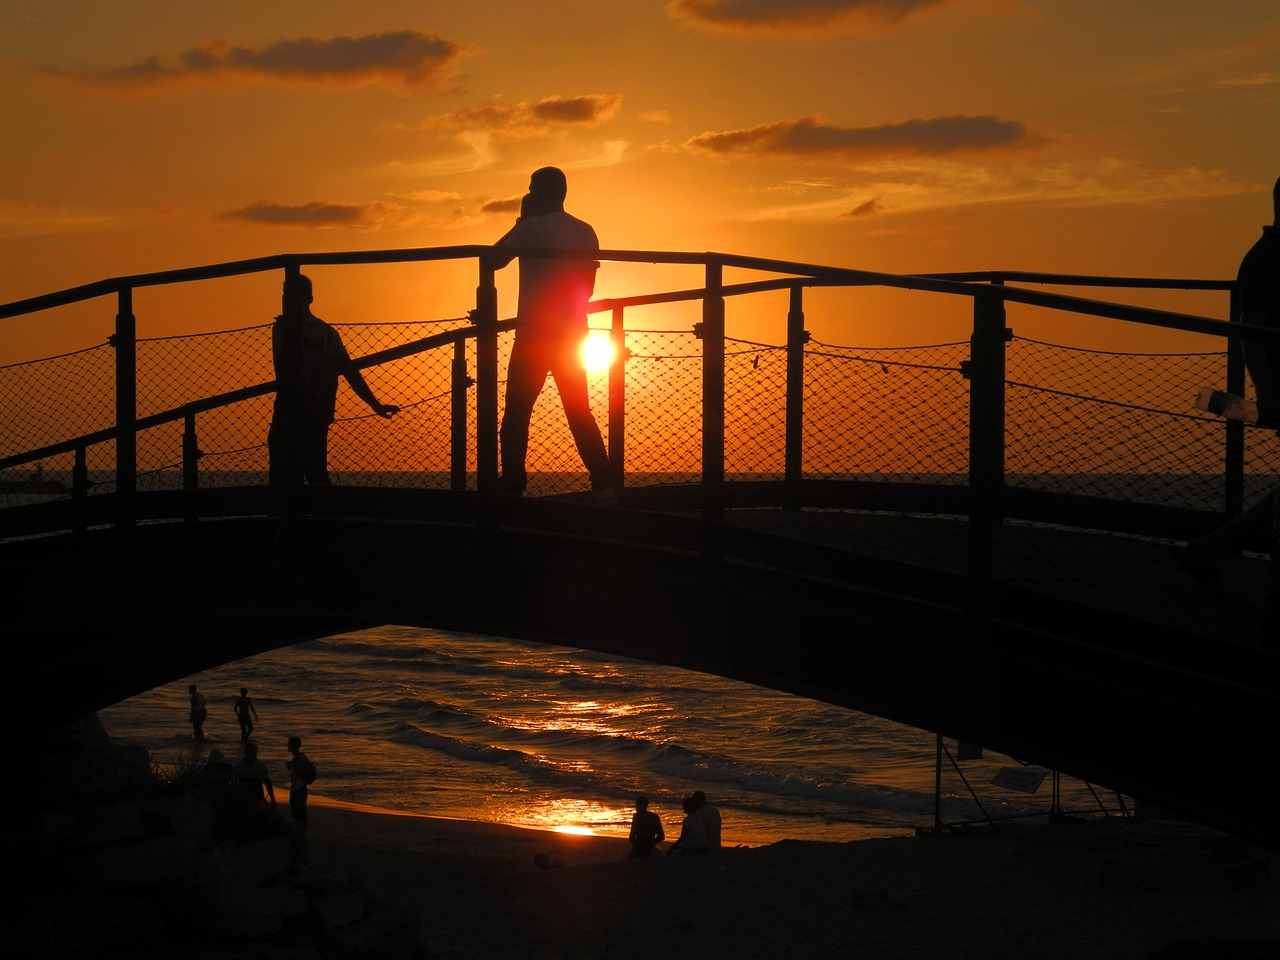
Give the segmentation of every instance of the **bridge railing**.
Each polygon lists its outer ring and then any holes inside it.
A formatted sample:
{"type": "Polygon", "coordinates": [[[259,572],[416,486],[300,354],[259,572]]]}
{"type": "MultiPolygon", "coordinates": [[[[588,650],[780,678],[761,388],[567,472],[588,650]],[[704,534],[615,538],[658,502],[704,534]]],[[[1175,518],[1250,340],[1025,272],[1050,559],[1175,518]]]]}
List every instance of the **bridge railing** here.
{"type": "MultiPolygon", "coordinates": [[[[598,300],[591,307],[594,326],[606,327],[618,353],[607,374],[591,378],[592,399],[629,498],[638,504],[766,523],[779,506],[789,515],[786,531],[885,555],[919,554],[901,522],[881,531],[876,516],[968,522],[920,529],[938,563],[984,577],[993,572],[993,532],[1006,522],[1051,523],[1139,536],[1182,536],[1232,514],[1279,471],[1273,435],[1194,411],[1189,402],[1197,386],[1216,385],[1246,396],[1250,391],[1238,348],[1241,339],[1274,339],[1275,332],[1198,316],[1029,289],[1030,285],[1199,290],[1230,296],[1231,281],[1057,276],[1006,272],[903,276],[733,255],[609,250],[597,255],[604,262],[694,266],[703,283],[689,288],[598,300]],[[958,303],[955,339],[921,346],[877,347],[817,343],[806,330],[806,311],[851,309],[827,301],[827,291],[892,290],[958,303]],[[1018,337],[1010,319],[1014,313],[1083,318],[1204,334],[1214,346],[1202,353],[1130,353],[1066,346],[1018,337]],[[780,295],[773,343],[732,336],[738,304],[780,295]],[[726,271],[761,278],[726,283],[726,271]]],[[[512,321],[500,319],[492,251],[488,246],[281,256],[108,280],[0,307],[1,335],[20,335],[22,319],[49,315],[59,307],[113,297],[116,314],[109,344],[6,368],[0,403],[6,427],[0,458],[10,508],[59,495],[81,502],[109,492],[115,524],[133,524],[137,491],[264,483],[272,393],[269,325],[184,337],[139,337],[134,294],[150,287],[295,271],[314,266],[471,261],[477,274],[476,299],[460,316],[412,323],[335,324],[378,395],[404,408],[391,424],[369,416],[344,392],[331,437],[331,465],[340,484],[492,490],[499,472],[497,428],[512,321]]],[[[536,407],[530,454],[532,495],[574,495],[587,485],[552,388],[536,407]]]]}

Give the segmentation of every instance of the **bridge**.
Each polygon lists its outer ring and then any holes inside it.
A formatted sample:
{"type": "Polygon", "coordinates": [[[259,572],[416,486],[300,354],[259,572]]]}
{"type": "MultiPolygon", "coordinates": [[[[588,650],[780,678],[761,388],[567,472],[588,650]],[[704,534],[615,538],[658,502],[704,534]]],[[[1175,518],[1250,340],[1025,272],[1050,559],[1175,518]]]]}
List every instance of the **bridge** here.
{"type": "Polygon", "coordinates": [[[512,323],[500,320],[488,247],[278,257],[106,281],[0,307],[5,322],[115,297],[111,344],[10,365],[3,399],[8,435],[0,452],[0,561],[7,586],[5,629],[16,688],[40,697],[42,720],[68,720],[207,667],[303,640],[392,622],[553,642],[715,673],[884,716],[1041,764],[1274,847],[1280,839],[1257,775],[1280,698],[1274,623],[1264,622],[1268,541],[1255,539],[1224,560],[1234,598],[1207,598],[1167,558],[1168,545],[1213,528],[1274,482],[1280,466],[1274,435],[1186,410],[1189,384],[1247,391],[1238,343],[1274,334],[1199,316],[1043,291],[1043,285],[1230,291],[1230,282],[1003,274],[904,277],[716,254],[604,251],[604,261],[692,264],[704,273],[701,286],[596,302],[618,355],[596,387],[613,457],[625,466],[619,507],[593,506],[549,390],[536,412],[531,497],[504,497],[495,492],[501,361],[512,323]],[[392,425],[342,412],[331,436],[336,487],[285,489],[264,485],[264,441],[272,388],[267,327],[179,338],[137,337],[135,290],[335,265],[471,263],[479,274],[474,310],[425,330],[400,324],[340,329],[379,396],[414,396],[392,425]],[[829,310],[832,291],[856,298],[871,289],[930,295],[969,304],[966,336],[928,347],[849,347],[817,343],[805,331],[805,296],[829,310]],[[1194,354],[1118,353],[1025,340],[1014,333],[1031,311],[1201,333],[1213,346],[1194,354]],[[785,294],[780,344],[729,336],[726,303],[785,294]],[[692,304],[699,321],[686,330],[665,329],[645,312],[692,304]],[[65,416],[29,415],[36,381],[65,416]],[[765,278],[726,284],[725,269],[757,272],[765,278]]]}

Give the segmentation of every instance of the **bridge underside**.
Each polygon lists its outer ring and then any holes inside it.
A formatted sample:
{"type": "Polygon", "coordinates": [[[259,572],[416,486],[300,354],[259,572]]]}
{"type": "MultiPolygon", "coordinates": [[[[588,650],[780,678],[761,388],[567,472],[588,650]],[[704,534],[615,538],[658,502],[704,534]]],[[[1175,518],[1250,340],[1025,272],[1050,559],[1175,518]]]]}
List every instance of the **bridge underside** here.
{"type": "Polygon", "coordinates": [[[514,637],[573,646],[718,674],[871,713],[1001,751],[1131,795],[1269,846],[1280,846],[1272,804],[1252,772],[1274,751],[1269,732],[1277,714],[1273,653],[1218,643],[1084,607],[842,551],[668,515],[535,500],[409,490],[307,490],[302,501],[260,489],[138,496],[139,524],[125,533],[106,528],[9,542],[0,547],[0,565],[7,584],[7,649],[16,689],[38,698],[40,717],[64,722],[203,669],[303,640],[391,623],[514,637]],[[174,520],[188,514],[225,519],[174,520]]]}

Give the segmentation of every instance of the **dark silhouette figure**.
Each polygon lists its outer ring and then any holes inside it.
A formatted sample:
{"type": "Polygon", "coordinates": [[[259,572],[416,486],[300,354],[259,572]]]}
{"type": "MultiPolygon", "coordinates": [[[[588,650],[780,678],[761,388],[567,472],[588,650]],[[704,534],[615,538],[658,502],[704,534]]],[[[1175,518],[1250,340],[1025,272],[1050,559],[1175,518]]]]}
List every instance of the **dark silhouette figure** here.
{"type": "Polygon", "coordinates": [[[233,772],[233,767],[220,750],[216,748],[210,751],[207,762],[201,771],[201,778],[213,790],[225,789],[230,783],[233,772]]]}
{"type": "Polygon", "coordinates": [[[205,739],[203,725],[207,717],[207,710],[205,698],[198,690],[196,684],[191,684],[188,688],[190,709],[189,710],[189,721],[193,729],[194,740],[202,743],[205,739]]]}
{"type": "MultiPolygon", "coordinates": [[[[1280,483],[1240,515],[1201,537],[1173,550],[1174,559],[1211,595],[1225,596],[1217,561],[1226,551],[1238,548],[1244,535],[1257,530],[1269,530],[1271,535],[1270,586],[1263,616],[1261,639],[1273,646],[1280,642],[1280,558],[1276,555],[1280,539],[1280,483]]],[[[1272,190],[1273,220],[1245,254],[1239,266],[1236,283],[1238,314],[1232,320],[1280,330],[1280,232],[1280,177],[1272,190]]],[[[1244,340],[1245,364],[1254,386],[1258,410],[1257,425],[1280,433],[1280,347],[1244,340]]]]}
{"type": "Polygon", "coordinates": [[[248,806],[256,806],[266,801],[273,810],[276,805],[274,789],[266,766],[258,757],[258,747],[254,741],[244,741],[242,761],[233,768],[232,780],[241,802],[248,806]]]}
{"type": "Polygon", "coordinates": [[[314,765],[301,749],[302,741],[298,736],[288,737],[287,748],[291,756],[286,766],[290,774],[290,811],[295,831],[299,834],[306,834],[308,822],[307,805],[309,783],[314,781],[316,773],[314,765]]]}
{"type": "MultiPolygon", "coordinates": [[[[507,371],[505,405],[500,430],[503,492],[522,496],[527,486],[526,462],[531,414],[548,374],[554,378],[577,449],[588,471],[597,503],[611,503],[617,500],[616,481],[599,427],[590,409],[585,369],[578,353],[587,334],[586,306],[593,292],[598,262],[564,258],[521,257],[516,334],[507,371]]],[[[534,171],[516,223],[494,246],[599,251],[599,243],[593,227],[563,210],[568,184],[563,172],[553,166],[534,171]]],[[[497,259],[499,269],[511,262],[513,254],[497,259]]]]}
{"type": "Polygon", "coordinates": [[[648,797],[640,794],[635,801],[635,813],[632,819],[629,837],[631,848],[628,858],[648,858],[665,837],[661,821],[657,814],[648,809],[648,797]]]}
{"type": "Polygon", "coordinates": [[[562,867],[564,865],[558,859],[554,859],[545,852],[539,852],[534,855],[533,861],[535,868],[542,870],[553,869],[562,867]]]}
{"type": "Polygon", "coordinates": [[[251,734],[257,717],[256,708],[247,693],[247,688],[242,687],[234,705],[236,715],[240,728],[242,740],[248,740],[251,734]]]}
{"type": "Polygon", "coordinates": [[[708,804],[704,791],[699,790],[692,794],[698,814],[704,825],[708,850],[719,850],[721,846],[721,814],[717,807],[708,804]]]}
{"type": "Polygon", "coordinates": [[[269,482],[274,485],[330,485],[327,463],[328,429],[334,418],[339,375],[345,378],[357,395],[380,417],[391,418],[400,408],[379,402],[349,356],[338,332],[311,312],[313,296],[311,280],[302,274],[287,276],[283,286],[281,315],[277,317],[272,329],[273,358],[276,377],[276,391],[272,421],[268,437],[269,461],[269,482]]]}
{"type": "Polygon", "coordinates": [[[683,798],[682,805],[685,815],[682,825],[680,837],[667,850],[667,855],[685,855],[704,854],[708,851],[705,822],[699,815],[697,801],[691,796],[683,798]]]}

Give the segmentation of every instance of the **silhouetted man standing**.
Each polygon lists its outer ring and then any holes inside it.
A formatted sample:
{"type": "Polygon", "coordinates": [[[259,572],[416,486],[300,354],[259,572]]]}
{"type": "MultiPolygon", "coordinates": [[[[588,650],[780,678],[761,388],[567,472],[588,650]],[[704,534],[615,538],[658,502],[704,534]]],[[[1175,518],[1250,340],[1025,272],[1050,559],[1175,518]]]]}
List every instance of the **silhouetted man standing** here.
{"type": "Polygon", "coordinates": [[[273,356],[277,385],[272,421],[268,437],[270,484],[297,484],[330,485],[327,467],[327,435],[334,418],[339,375],[345,378],[354,391],[380,417],[391,418],[400,408],[380,403],[349,356],[338,332],[311,312],[312,284],[309,278],[300,274],[285,277],[282,298],[282,312],[272,327],[273,356]]]}
{"type": "MultiPolygon", "coordinates": [[[[500,430],[502,470],[501,490],[512,495],[522,495],[527,487],[526,461],[531,413],[549,372],[555,380],[574,441],[588,471],[597,502],[609,503],[617,500],[616,482],[599,428],[590,409],[585,369],[578,354],[588,331],[586,308],[593,291],[597,261],[521,256],[516,335],[507,371],[505,407],[500,430]]],[[[553,166],[534,171],[516,225],[494,245],[500,247],[599,251],[599,243],[593,227],[563,211],[568,186],[564,173],[553,166]]],[[[497,267],[508,265],[513,257],[498,260],[497,267]]]]}
{"type": "Polygon", "coordinates": [[[285,763],[290,775],[290,809],[294,827],[298,834],[305,834],[308,820],[307,808],[308,786],[315,778],[315,767],[301,748],[303,743],[298,736],[290,736],[287,741],[287,748],[291,756],[290,760],[285,763]]]}
{"type": "Polygon", "coordinates": [[[192,726],[194,739],[198,742],[202,742],[205,738],[203,730],[203,725],[207,717],[207,710],[205,698],[198,690],[196,684],[191,684],[188,689],[189,697],[189,720],[192,726]]]}
{"type": "Polygon", "coordinates": [[[247,740],[252,733],[254,722],[257,718],[256,707],[247,693],[247,688],[242,687],[239,694],[234,703],[234,708],[240,728],[242,740],[247,740]]]}

